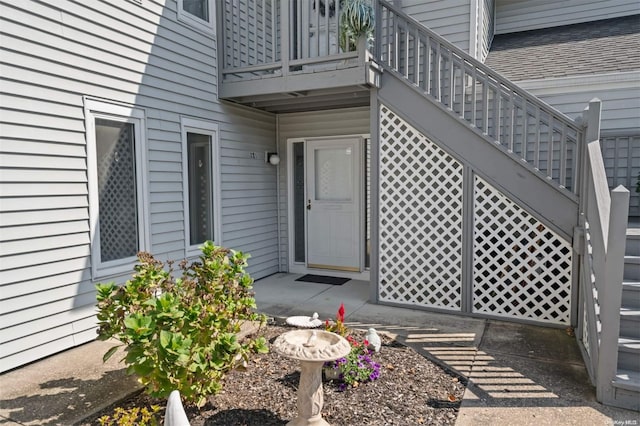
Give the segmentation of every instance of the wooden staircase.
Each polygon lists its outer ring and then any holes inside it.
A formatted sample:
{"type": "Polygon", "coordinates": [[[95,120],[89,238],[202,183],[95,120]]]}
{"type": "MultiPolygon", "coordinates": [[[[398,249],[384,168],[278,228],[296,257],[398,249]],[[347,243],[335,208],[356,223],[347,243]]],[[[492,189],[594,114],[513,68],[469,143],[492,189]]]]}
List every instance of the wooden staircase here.
{"type": "Polygon", "coordinates": [[[627,236],[621,306],[620,325],[620,333],[618,347],[617,375],[613,382],[615,405],[625,408],[640,410],[640,228],[628,228],[627,236]]]}
{"type": "MultiPolygon", "coordinates": [[[[567,117],[460,50],[385,0],[377,0],[374,58],[383,70],[377,95],[380,103],[390,106],[410,124],[431,140],[441,142],[474,173],[478,171],[512,197],[543,219],[545,223],[569,240],[575,239],[574,244],[581,260],[580,287],[579,342],[590,375],[598,390],[598,398],[602,403],[640,411],[640,229],[629,229],[627,233],[627,250],[624,262],[624,282],[621,289],[621,274],[611,273],[610,265],[621,264],[623,252],[621,245],[607,240],[607,229],[623,226],[622,217],[628,215],[618,208],[615,218],[608,219],[611,208],[604,168],[599,147],[600,102],[596,99],[589,104],[595,118],[579,123],[567,117]],[[583,229],[584,241],[578,236],[580,226],[590,223],[591,229],[583,229]],[[601,322],[602,308],[607,310],[606,319],[601,322]],[[622,293],[622,303],[615,302],[622,293]],[[610,292],[615,297],[602,297],[610,292]]],[[[617,188],[615,199],[627,197],[625,188],[617,188]]]]}

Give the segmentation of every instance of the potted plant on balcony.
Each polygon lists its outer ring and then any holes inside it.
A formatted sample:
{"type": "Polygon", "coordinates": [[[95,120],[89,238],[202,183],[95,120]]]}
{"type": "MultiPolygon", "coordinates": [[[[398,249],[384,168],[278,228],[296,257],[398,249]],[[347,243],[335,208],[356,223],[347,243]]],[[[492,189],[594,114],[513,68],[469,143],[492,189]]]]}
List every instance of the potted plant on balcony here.
{"type": "Polygon", "coordinates": [[[373,40],[374,20],[374,9],[369,0],[345,0],[341,5],[339,42],[342,51],[356,51],[359,37],[366,37],[367,41],[373,40]]]}

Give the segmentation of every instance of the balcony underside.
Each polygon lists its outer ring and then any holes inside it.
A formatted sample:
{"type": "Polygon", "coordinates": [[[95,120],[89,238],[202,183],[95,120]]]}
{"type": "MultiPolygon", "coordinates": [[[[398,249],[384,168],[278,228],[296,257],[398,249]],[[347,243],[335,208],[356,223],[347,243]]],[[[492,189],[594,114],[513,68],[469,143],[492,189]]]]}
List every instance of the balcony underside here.
{"type": "Polygon", "coordinates": [[[377,68],[369,63],[359,63],[359,64],[341,68],[334,66],[328,69],[321,64],[314,66],[302,67],[298,70],[290,71],[285,75],[279,73],[256,75],[237,75],[227,74],[222,82],[219,95],[221,99],[276,113],[297,112],[361,106],[369,105],[370,87],[377,85],[378,75],[377,68]]]}

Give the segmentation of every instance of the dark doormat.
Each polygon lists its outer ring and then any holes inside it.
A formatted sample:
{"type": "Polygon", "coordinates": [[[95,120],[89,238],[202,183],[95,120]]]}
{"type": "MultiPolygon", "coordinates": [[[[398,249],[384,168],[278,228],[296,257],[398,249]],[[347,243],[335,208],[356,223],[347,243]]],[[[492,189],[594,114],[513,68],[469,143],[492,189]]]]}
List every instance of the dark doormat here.
{"type": "Polygon", "coordinates": [[[327,276],[307,274],[295,280],[296,281],[308,282],[325,284],[336,285],[341,285],[349,281],[349,278],[343,278],[327,276]]]}

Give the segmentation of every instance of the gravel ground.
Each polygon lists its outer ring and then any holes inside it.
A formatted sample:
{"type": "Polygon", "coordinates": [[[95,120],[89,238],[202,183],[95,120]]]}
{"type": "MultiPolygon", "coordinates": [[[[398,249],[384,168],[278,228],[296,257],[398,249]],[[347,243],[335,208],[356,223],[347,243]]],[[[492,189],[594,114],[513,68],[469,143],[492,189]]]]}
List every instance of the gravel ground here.
{"type": "MultiPolygon", "coordinates": [[[[454,425],[465,385],[456,376],[448,373],[410,348],[403,346],[385,335],[381,335],[383,342],[380,352],[372,357],[382,366],[380,379],[340,392],[336,383],[324,382],[324,399],[323,416],[331,425],[454,425]]],[[[226,378],[223,391],[214,397],[201,409],[186,408],[192,426],[211,425],[237,426],[244,425],[259,426],[283,425],[297,415],[296,394],[299,378],[299,369],[297,362],[283,357],[274,352],[254,356],[246,372],[233,371],[226,378]]],[[[118,405],[128,407],[154,404],[163,405],[163,402],[155,401],[142,394],[138,394],[118,405]]],[[[268,326],[265,331],[267,339],[272,343],[276,336],[292,329],[280,326],[268,326]]],[[[112,413],[114,406],[84,424],[98,424],[97,419],[100,415],[112,413]]],[[[354,331],[355,337],[364,336],[364,332],[354,331]]]]}

